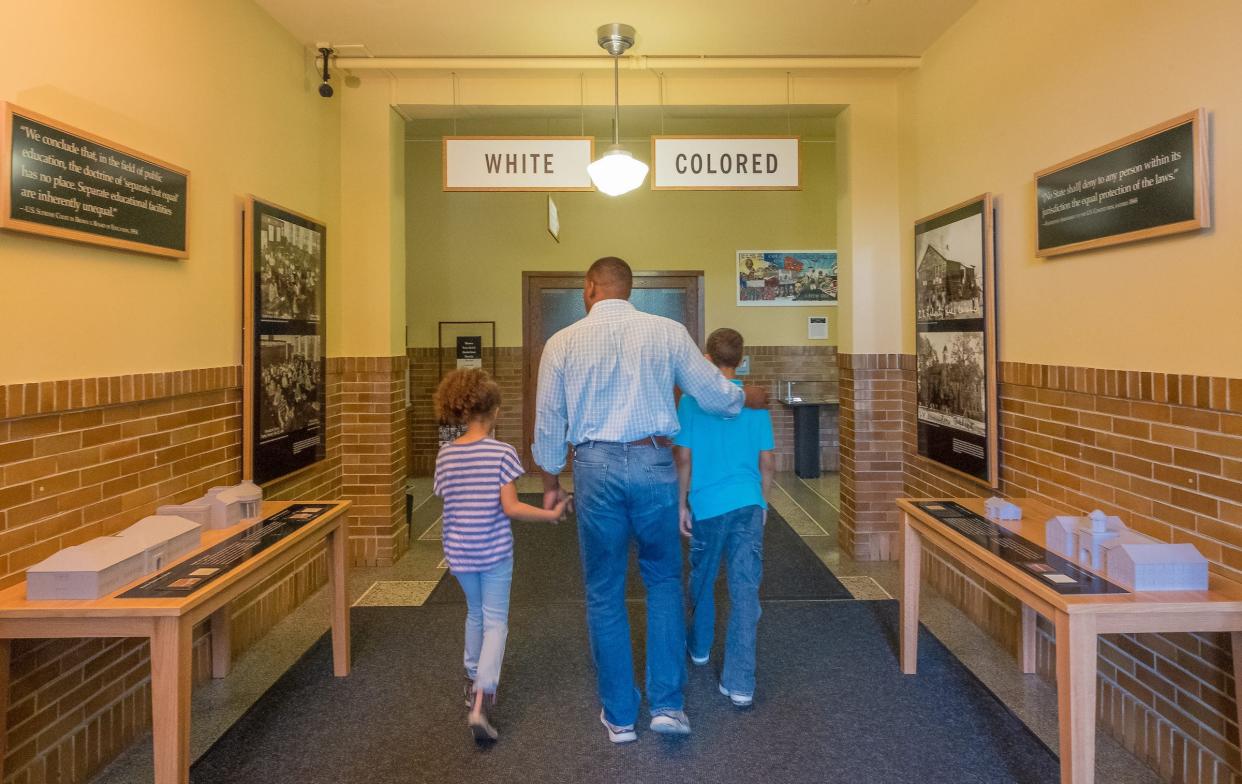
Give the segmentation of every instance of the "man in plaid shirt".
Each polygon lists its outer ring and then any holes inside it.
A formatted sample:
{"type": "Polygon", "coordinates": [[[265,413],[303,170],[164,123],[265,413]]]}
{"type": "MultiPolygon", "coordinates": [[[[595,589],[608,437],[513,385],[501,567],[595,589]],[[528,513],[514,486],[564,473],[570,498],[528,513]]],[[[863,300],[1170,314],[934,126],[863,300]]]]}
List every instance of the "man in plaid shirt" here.
{"type": "Polygon", "coordinates": [[[543,471],[545,509],[566,497],[559,480],[570,444],[574,447],[573,469],[591,645],[603,709],[600,717],[614,743],[634,741],[640,696],[634,684],[629,623],[625,607],[625,585],[630,537],[637,539],[641,575],[647,590],[647,695],[653,732],[685,735],[691,731],[684,709],[686,639],[678,517],[678,478],[670,447],[679,427],[673,392],[675,385],[693,396],[707,413],[735,417],[742,407],[767,408],[767,390],[733,385],[705,358],[681,323],[639,311],[629,302],[633,272],[623,259],[605,256],[589,268],[583,293],[588,316],[552,336],[544,348],[539,375],[533,457],[543,471]]]}

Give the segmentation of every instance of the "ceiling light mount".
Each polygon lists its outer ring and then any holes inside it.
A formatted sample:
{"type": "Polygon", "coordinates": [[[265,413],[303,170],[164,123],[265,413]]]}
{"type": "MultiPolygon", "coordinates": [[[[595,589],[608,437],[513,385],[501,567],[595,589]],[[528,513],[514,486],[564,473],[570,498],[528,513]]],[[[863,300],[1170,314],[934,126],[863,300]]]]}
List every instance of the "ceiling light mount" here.
{"type": "Polygon", "coordinates": [[[635,28],[629,25],[621,23],[611,23],[600,26],[597,30],[597,44],[614,57],[618,57],[634,45],[636,32],[635,28]]]}

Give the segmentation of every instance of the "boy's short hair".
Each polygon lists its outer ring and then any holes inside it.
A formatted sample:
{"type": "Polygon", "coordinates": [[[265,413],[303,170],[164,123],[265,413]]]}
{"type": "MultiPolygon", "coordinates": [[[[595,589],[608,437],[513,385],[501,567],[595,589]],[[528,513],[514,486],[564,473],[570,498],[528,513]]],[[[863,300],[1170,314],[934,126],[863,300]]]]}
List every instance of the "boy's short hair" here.
{"type": "Polygon", "coordinates": [[[450,372],[441,381],[434,395],[433,399],[437,415],[442,422],[450,424],[466,424],[476,417],[485,416],[498,408],[501,403],[501,392],[498,385],[484,369],[458,369],[450,372]]]}
{"type": "Polygon", "coordinates": [[[706,340],[705,351],[716,365],[736,369],[742,360],[744,347],[743,336],[732,328],[720,328],[712,332],[706,340]]]}

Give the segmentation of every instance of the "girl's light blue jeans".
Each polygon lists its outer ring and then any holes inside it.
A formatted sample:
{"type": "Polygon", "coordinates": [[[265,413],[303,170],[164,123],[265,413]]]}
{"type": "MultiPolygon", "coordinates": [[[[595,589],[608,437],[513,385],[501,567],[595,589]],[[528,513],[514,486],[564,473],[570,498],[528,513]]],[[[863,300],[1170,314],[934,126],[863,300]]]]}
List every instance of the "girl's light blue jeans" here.
{"type": "Polygon", "coordinates": [[[467,604],[467,615],[465,625],[464,665],[467,676],[473,680],[475,689],[491,695],[496,692],[508,633],[508,615],[513,566],[511,557],[482,572],[453,573],[465,593],[467,604]]]}

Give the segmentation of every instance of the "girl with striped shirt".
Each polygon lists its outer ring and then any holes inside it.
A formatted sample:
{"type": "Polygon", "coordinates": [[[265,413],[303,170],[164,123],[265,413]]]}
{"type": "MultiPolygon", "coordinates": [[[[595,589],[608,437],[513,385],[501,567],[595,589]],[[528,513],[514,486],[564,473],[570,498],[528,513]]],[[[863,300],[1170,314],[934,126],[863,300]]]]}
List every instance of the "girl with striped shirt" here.
{"type": "Polygon", "coordinates": [[[499,734],[487,718],[485,702],[494,703],[508,630],[507,620],[513,565],[513,538],[509,519],[556,522],[564,516],[566,501],[547,511],[519,501],[515,482],[524,472],[515,448],[491,437],[501,401],[500,388],[483,369],[458,369],[445,376],[433,398],[438,415],[442,422],[467,425],[466,433],[441,449],[437,458],[433,491],[444,500],[443,523],[443,545],[448,567],[461,586],[467,601],[464,662],[466,672],[465,695],[470,712],[468,722],[476,741],[495,741],[499,734]]]}

